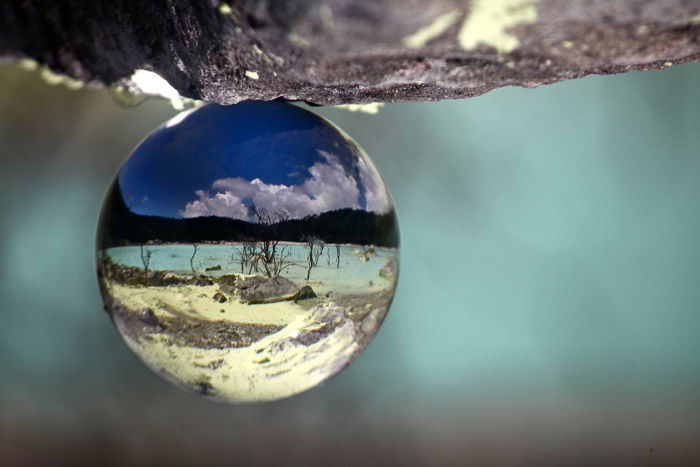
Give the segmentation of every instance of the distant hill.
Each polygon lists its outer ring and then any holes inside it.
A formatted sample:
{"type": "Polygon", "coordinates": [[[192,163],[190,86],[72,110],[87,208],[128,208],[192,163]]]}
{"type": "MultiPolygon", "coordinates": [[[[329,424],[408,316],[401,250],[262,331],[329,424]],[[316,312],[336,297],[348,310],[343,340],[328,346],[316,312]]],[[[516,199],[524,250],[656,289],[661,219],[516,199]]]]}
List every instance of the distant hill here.
{"type": "Polygon", "coordinates": [[[237,242],[266,239],[273,240],[302,242],[310,238],[316,238],[328,243],[343,243],[392,247],[398,247],[398,230],[394,211],[381,215],[366,211],[347,208],[331,211],[301,219],[293,219],[268,225],[215,216],[181,219],[135,214],[126,204],[118,182],[114,182],[101,214],[100,227],[97,236],[97,246],[102,249],[133,244],[144,244],[149,241],[171,243],[237,242]]]}

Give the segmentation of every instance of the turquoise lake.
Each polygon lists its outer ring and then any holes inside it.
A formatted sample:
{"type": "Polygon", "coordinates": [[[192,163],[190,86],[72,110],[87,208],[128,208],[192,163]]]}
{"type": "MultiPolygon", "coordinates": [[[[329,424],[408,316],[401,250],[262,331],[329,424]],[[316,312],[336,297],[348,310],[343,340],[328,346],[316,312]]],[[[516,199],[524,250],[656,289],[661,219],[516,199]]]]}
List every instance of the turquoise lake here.
{"type": "MultiPolygon", "coordinates": [[[[363,291],[381,286],[386,279],[379,277],[378,270],[389,261],[398,259],[398,250],[389,248],[367,247],[352,245],[340,245],[339,263],[335,245],[325,245],[315,267],[311,269],[310,279],[311,283],[318,283],[313,287],[322,291],[329,290],[353,290],[363,291]]],[[[239,244],[199,244],[193,260],[195,272],[212,275],[248,273],[248,268],[241,269],[239,253],[243,247],[239,244]],[[207,268],[215,268],[221,266],[218,270],[206,271],[207,268]]],[[[149,268],[155,270],[192,273],[190,262],[195,248],[190,244],[162,244],[143,246],[143,253],[151,252],[149,268]]],[[[285,261],[289,266],[282,275],[295,282],[304,282],[307,274],[307,265],[309,249],[305,244],[280,244],[278,248],[284,248],[289,255],[285,261]]],[[[143,268],[142,251],[140,246],[108,248],[106,252],[114,262],[127,266],[143,268]]]]}

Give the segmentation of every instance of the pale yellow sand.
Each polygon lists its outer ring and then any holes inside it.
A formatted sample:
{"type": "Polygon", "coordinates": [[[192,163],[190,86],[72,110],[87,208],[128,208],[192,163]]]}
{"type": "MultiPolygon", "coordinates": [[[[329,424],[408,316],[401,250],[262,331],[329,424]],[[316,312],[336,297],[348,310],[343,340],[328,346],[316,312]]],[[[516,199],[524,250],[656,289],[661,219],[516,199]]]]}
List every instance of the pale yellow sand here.
{"type": "Polygon", "coordinates": [[[218,285],[204,286],[186,285],[162,287],[135,287],[113,283],[109,287],[112,296],[128,308],[134,310],[149,308],[159,317],[180,317],[211,320],[221,320],[244,323],[286,325],[308,310],[302,305],[287,301],[268,304],[249,305],[238,302],[235,298],[223,303],[216,302],[213,297],[219,290],[218,285]]]}
{"type": "Polygon", "coordinates": [[[219,285],[203,286],[187,285],[156,287],[129,286],[117,283],[108,283],[109,292],[120,305],[136,312],[148,307],[158,318],[182,318],[187,320],[226,321],[241,323],[284,326],[281,330],[266,336],[246,347],[204,348],[184,345],[172,334],[154,332],[136,338],[124,328],[122,334],[130,348],[153,370],[174,382],[193,390],[205,387],[208,394],[229,402],[249,402],[271,400],[290,396],[311,388],[338,372],[362,349],[357,332],[373,334],[386,309],[376,308],[364,322],[359,332],[348,315],[350,311],[338,306],[330,299],[323,303],[316,300],[249,305],[238,302],[234,297],[221,304],[212,298],[219,290],[219,285]]]}
{"type": "Polygon", "coordinates": [[[209,386],[212,395],[228,402],[247,402],[271,400],[290,396],[314,387],[342,369],[360,349],[356,339],[353,323],[346,316],[345,310],[330,303],[325,303],[298,317],[278,332],[267,336],[247,348],[207,349],[174,345],[170,336],[154,334],[137,342],[125,335],[126,342],[148,366],[172,380],[193,388],[198,384],[205,383],[209,386]],[[333,331],[316,342],[309,345],[302,344],[297,339],[301,333],[323,328],[332,325],[337,325],[333,331]]]}

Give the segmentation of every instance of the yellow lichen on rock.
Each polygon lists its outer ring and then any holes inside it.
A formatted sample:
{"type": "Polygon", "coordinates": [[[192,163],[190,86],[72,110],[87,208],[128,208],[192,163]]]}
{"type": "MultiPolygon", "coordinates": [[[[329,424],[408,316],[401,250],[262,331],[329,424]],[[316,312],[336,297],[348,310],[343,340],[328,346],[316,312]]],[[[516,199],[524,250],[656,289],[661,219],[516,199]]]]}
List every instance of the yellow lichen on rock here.
{"type": "Polygon", "coordinates": [[[468,50],[474,48],[480,44],[490,45],[502,53],[507,53],[512,51],[520,45],[519,39],[508,32],[509,28],[520,25],[534,23],[537,18],[537,12],[535,6],[536,0],[474,0],[469,13],[458,36],[458,40],[461,47],[468,50]]]}
{"type": "Polygon", "coordinates": [[[40,72],[41,77],[50,85],[63,85],[69,89],[73,90],[77,90],[83,88],[84,84],[82,81],[74,79],[68,76],[51,71],[49,68],[44,66],[45,67],[41,67],[40,72]]]}
{"type": "Polygon", "coordinates": [[[378,114],[379,110],[386,104],[378,102],[373,103],[363,104],[343,104],[334,106],[351,112],[359,112],[369,114],[378,114]]]}
{"type": "Polygon", "coordinates": [[[17,66],[22,69],[29,71],[34,71],[38,69],[39,65],[37,61],[33,59],[27,58],[23,59],[22,59],[17,62],[17,66]]]}
{"type": "Polygon", "coordinates": [[[460,10],[453,10],[439,16],[430,24],[420,29],[414,33],[404,38],[403,41],[404,45],[409,48],[420,48],[430,41],[438,37],[448,30],[451,26],[457,22],[462,13],[460,10]]]}

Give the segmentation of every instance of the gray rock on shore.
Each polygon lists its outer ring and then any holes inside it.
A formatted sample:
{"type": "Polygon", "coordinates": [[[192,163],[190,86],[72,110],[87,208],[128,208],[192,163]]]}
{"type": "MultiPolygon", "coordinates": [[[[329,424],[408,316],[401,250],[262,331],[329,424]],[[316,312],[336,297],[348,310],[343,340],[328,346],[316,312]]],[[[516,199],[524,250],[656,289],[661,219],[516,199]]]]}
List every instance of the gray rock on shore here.
{"type": "Polygon", "coordinates": [[[392,258],[379,268],[379,276],[383,278],[394,282],[397,278],[398,270],[398,264],[396,260],[392,258]]]}
{"type": "Polygon", "coordinates": [[[222,290],[237,297],[240,301],[249,304],[275,303],[281,301],[296,301],[316,297],[315,293],[311,287],[307,285],[301,286],[281,276],[272,277],[256,276],[246,277],[237,277],[234,286],[221,286],[222,290]]]}

